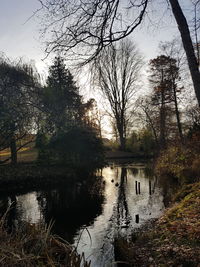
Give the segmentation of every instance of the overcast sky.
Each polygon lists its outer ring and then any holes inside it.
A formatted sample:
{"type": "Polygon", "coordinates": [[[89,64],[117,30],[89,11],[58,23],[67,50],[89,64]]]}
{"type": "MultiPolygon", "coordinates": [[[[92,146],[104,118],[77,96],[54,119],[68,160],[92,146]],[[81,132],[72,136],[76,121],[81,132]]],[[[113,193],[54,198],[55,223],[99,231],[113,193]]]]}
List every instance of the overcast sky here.
{"type": "MultiPolygon", "coordinates": [[[[44,62],[41,60],[45,57],[44,48],[40,39],[39,30],[40,28],[39,21],[36,16],[27,21],[40,6],[40,3],[36,0],[1,0],[0,9],[0,51],[5,53],[9,57],[15,58],[22,57],[29,59],[35,60],[37,68],[41,71],[47,66],[48,60],[44,62]]],[[[147,29],[146,30],[138,31],[132,36],[147,59],[149,59],[156,56],[158,44],[160,40],[170,40],[173,36],[177,35],[177,29],[175,24],[173,24],[173,19],[166,15],[166,10],[160,12],[159,20],[163,18],[164,23],[160,24],[163,26],[158,27],[155,20],[153,27],[142,27],[147,29]]],[[[161,11],[163,7],[159,5],[154,8],[161,11]]],[[[181,0],[180,3],[184,4],[190,0],[181,0]]],[[[156,4],[161,1],[156,0],[156,4]]],[[[149,24],[148,20],[145,24],[149,24]]]]}
{"type": "Polygon", "coordinates": [[[0,3],[0,51],[5,53],[9,57],[16,58],[21,57],[25,57],[29,59],[35,60],[37,66],[40,70],[45,68],[45,64],[41,60],[44,56],[42,44],[39,39],[39,25],[38,21],[36,17],[28,21],[26,20],[34,14],[32,13],[40,7],[39,1],[35,0],[1,0],[0,3]]]}

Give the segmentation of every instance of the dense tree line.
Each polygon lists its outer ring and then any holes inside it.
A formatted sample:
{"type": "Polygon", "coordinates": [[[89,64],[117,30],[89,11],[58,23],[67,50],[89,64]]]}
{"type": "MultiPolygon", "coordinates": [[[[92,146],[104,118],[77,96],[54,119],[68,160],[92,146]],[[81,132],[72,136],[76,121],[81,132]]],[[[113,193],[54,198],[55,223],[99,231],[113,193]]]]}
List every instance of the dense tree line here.
{"type": "Polygon", "coordinates": [[[17,153],[22,147],[27,146],[28,143],[33,142],[36,135],[36,145],[39,150],[39,161],[45,163],[55,162],[60,163],[68,163],[76,165],[95,164],[102,161],[102,144],[98,134],[100,133],[96,123],[89,117],[89,113],[93,108],[93,101],[89,99],[88,103],[84,103],[71,73],[66,67],[64,61],[61,57],[56,57],[52,65],[49,69],[49,74],[45,86],[41,85],[39,76],[32,66],[22,63],[23,62],[14,63],[2,58],[0,65],[0,128],[1,132],[0,139],[0,145],[1,151],[9,147],[11,154],[11,161],[13,164],[17,163],[17,153]]]}
{"type": "MultiPolygon", "coordinates": [[[[16,164],[18,151],[36,138],[36,145],[39,152],[38,163],[60,163],[72,166],[84,166],[101,162],[103,151],[101,130],[99,126],[99,117],[97,104],[94,99],[84,102],[71,72],[67,69],[63,57],[56,57],[49,69],[49,73],[45,85],[41,85],[39,73],[29,64],[25,64],[21,61],[15,63],[5,59],[1,59],[0,70],[0,117],[1,141],[0,146],[1,150],[9,148],[11,152],[11,162],[16,164]]],[[[123,150],[127,149],[141,155],[153,155],[154,151],[165,148],[171,141],[175,140],[183,144],[186,142],[187,137],[198,131],[200,114],[195,102],[191,102],[183,111],[184,100],[183,95],[184,88],[180,64],[178,57],[163,50],[161,54],[149,62],[148,69],[150,93],[142,96],[134,96],[138,89],[137,84],[143,61],[139,52],[131,42],[123,42],[118,46],[113,46],[102,51],[101,56],[96,58],[92,69],[95,82],[107,100],[114,119],[113,127],[116,131],[116,138],[119,148],[123,150]]]]}

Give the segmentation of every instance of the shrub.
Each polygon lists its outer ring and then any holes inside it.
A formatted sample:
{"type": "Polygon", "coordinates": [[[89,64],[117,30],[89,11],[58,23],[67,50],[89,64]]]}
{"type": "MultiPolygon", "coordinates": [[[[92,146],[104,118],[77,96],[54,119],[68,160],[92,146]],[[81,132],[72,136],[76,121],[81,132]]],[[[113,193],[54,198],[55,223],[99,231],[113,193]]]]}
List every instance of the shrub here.
{"type": "Polygon", "coordinates": [[[48,149],[49,139],[47,135],[41,132],[38,132],[36,138],[35,146],[38,150],[38,154],[37,161],[39,164],[49,164],[50,162],[50,154],[48,149]]]}
{"type": "Polygon", "coordinates": [[[103,145],[101,139],[96,136],[95,132],[90,129],[79,127],[76,126],[68,131],[59,133],[50,140],[49,147],[52,157],[56,161],[61,162],[59,163],[65,164],[76,167],[86,167],[88,168],[94,166],[100,166],[103,162],[104,157],[104,153],[103,145]]]}
{"type": "Polygon", "coordinates": [[[164,175],[168,175],[172,176],[176,178],[182,183],[187,182],[185,183],[197,181],[200,177],[200,155],[198,151],[199,150],[191,149],[189,145],[185,146],[177,145],[175,146],[171,146],[166,149],[160,153],[160,154],[156,161],[155,167],[156,173],[160,176],[164,175]]]}

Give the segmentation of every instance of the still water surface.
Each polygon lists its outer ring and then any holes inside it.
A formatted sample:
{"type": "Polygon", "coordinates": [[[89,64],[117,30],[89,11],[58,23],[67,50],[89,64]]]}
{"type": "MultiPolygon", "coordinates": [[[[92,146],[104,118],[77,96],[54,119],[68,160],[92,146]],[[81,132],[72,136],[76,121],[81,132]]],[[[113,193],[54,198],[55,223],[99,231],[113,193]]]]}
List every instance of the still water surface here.
{"type": "Polygon", "coordinates": [[[32,192],[21,195],[13,195],[6,196],[0,200],[0,214],[14,200],[14,204],[8,219],[10,225],[18,225],[23,221],[27,221],[34,223],[41,221],[48,223],[52,220],[54,221],[53,231],[77,246],[79,252],[84,252],[87,259],[91,260],[94,267],[111,266],[114,261],[114,249],[112,243],[114,237],[120,235],[129,236],[132,231],[140,227],[146,222],[152,219],[160,216],[164,208],[163,190],[157,178],[150,176],[143,164],[130,164],[126,166],[114,166],[107,167],[98,173],[98,178],[96,182],[90,182],[90,186],[86,183],[77,183],[73,186],[65,186],[53,190],[32,192]]]}

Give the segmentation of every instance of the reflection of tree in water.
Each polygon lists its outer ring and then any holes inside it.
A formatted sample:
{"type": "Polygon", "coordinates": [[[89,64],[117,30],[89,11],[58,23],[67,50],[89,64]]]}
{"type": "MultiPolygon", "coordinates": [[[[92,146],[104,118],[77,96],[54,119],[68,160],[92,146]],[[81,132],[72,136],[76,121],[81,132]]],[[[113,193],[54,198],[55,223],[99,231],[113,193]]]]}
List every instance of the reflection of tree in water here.
{"type": "Polygon", "coordinates": [[[118,193],[117,206],[117,223],[120,227],[120,225],[123,227],[128,227],[128,226],[130,222],[130,215],[128,210],[128,206],[126,196],[126,192],[125,187],[127,183],[127,169],[125,168],[121,168],[121,173],[119,189],[118,193]],[[125,224],[126,225],[121,225],[121,224],[125,224]]]}
{"type": "Polygon", "coordinates": [[[149,167],[147,167],[143,169],[144,175],[145,177],[151,180],[153,180],[155,176],[155,174],[153,170],[153,168],[149,167]]]}
{"type": "Polygon", "coordinates": [[[131,168],[130,171],[132,172],[133,176],[137,175],[139,172],[138,168],[131,168]]]}
{"type": "MultiPolygon", "coordinates": [[[[65,188],[61,188],[61,189],[38,193],[38,202],[40,206],[46,223],[48,223],[52,220],[55,221],[53,228],[53,231],[70,242],[73,242],[73,238],[76,233],[82,226],[86,226],[91,225],[96,217],[102,213],[103,198],[102,194],[92,192],[91,194],[90,189],[87,184],[85,185],[79,184],[75,184],[65,188]]],[[[100,189],[95,191],[100,192],[100,189]]]]}
{"type": "MultiPolygon", "coordinates": [[[[121,168],[121,175],[120,172],[120,168],[113,168],[115,171],[112,178],[116,178],[117,181],[119,176],[120,180],[118,185],[116,182],[115,186],[118,186],[118,195],[116,201],[116,205],[113,206],[113,212],[110,218],[107,222],[107,227],[104,234],[103,241],[103,245],[100,250],[101,251],[100,256],[100,266],[105,266],[105,262],[106,263],[110,262],[110,266],[113,263],[109,260],[114,258],[114,246],[112,245],[112,241],[114,241],[114,237],[120,233],[119,228],[128,228],[130,221],[131,216],[130,215],[128,209],[128,205],[126,197],[127,174],[127,168],[121,168]]],[[[114,182],[114,179],[112,179],[111,182],[114,182]]]]}
{"type": "Polygon", "coordinates": [[[171,176],[170,175],[166,176],[158,177],[154,172],[154,169],[150,166],[145,168],[144,169],[145,178],[146,176],[149,180],[149,194],[152,195],[155,191],[156,186],[160,186],[158,187],[162,188],[163,202],[165,207],[168,206],[169,202],[170,202],[173,195],[177,190],[178,188],[178,184],[176,180],[171,176]]]}

